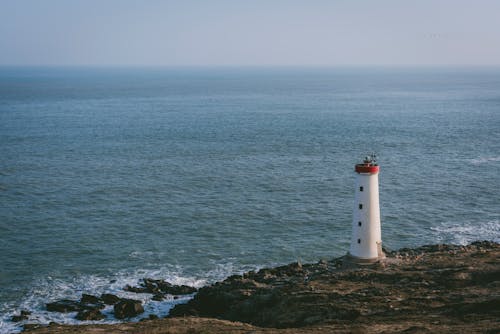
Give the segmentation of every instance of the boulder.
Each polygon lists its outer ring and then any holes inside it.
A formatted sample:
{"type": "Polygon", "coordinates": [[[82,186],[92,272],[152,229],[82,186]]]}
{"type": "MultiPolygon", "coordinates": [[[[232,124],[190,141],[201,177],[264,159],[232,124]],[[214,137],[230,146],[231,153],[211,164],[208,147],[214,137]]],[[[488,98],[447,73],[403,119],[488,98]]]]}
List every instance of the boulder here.
{"type": "Polygon", "coordinates": [[[157,301],[162,301],[166,298],[165,297],[164,295],[160,293],[157,293],[153,295],[152,300],[157,301]]]}
{"type": "Polygon", "coordinates": [[[141,301],[130,299],[121,299],[118,303],[114,305],[114,314],[117,319],[121,319],[130,318],[138,315],[144,312],[144,309],[142,305],[141,301]]]}
{"type": "Polygon", "coordinates": [[[47,311],[52,312],[56,312],[65,313],[79,311],[83,308],[79,302],[65,299],[61,300],[50,303],[47,303],[46,306],[47,311]]]}
{"type": "Polygon", "coordinates": [[[36,324],[30,323],[32,324],[24,324],[23,327],[23,331],[29,331],[44,327],[45,327],[44,325],[40,324],[36,324]]]}
{"type": "Polygon", "coordinates": [[[184,295],[191,294],[197,292],[196,288],[184,285],[172,285],[168,288],[164,287],[160,290],[166,294],[177,295],[184,295]]]}
{"type": "Polygon", "coordinates": [[[125,286],[124,290],[129,292],[140,293],[160,294],[182,295],[191,294],[196,292],[198,290],[196,288],[184,285],[174,285],[164,280],[157,280],[149,278],[144,278],[142,283],[137,287],[133,287],[129,285],[125,286]]]}
{"type": "Polygon", "coordinates": [[[109,305],[114,305],[120,301],[120,299],[118,296],[111,294],[102,294],[100,297],[100,298],[104,304],[109,305]]]}
{"type": "Polygon", "coordinates": [[[100,303],[99,298],[93,296],[87,295],[83,295],[80,301],[76,301],[65,299],[46,304],[47,311],[54,312],[66,313],[71,312],[77,312],[85,310],[102,310],[105,306],[101,301],[100,303]],[[92,301],[96,303],[88,303],[92,301]]]}
{"type": "Polygon", "coordinates": [[[92,321],[101,320],[105,318],[105,317],[99,310],[95,309],[91,310],[83,310],[77,313],[76,318],[78,320],[84,321],[87,320],[94,320],[92,321]]]}
{"type": "Polygon", "coordinates": [[[15,322],[19,322],[25,320],[27,320],[31,314],[31,312],[24,310],[22,310],[19,315],[16,315],[12,316],[11,321],[15,322]]]}
{"type": "Polygon", "coordinates": [[[129,285],[127,285],[124,287],[124,291],[136,293],[153,293],[149,291],[148,290],[148,289],[144,287],[133,287],[129,285]]]}
{"type": "Polygon", "coordinates": [[[98,297],[92,295],[86,294],[82,294],[82,296],[80,302],[82,304],[97,304],[101,302],[101,299],[98,297]]]}

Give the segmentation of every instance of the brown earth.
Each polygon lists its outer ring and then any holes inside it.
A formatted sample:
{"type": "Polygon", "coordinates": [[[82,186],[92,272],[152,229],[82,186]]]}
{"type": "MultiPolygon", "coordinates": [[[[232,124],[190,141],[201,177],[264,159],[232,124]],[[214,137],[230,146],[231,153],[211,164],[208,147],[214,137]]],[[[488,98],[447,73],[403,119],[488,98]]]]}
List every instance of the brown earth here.
{"type": "Polygon", "coordinates": [[[201,289],[188,304],[179,305],[172,310],[171,318],[113,325],[68,326],[53,325],[45,328],[33,329],[32,333],[197,333],[441,333],[500,333],[500,244],[488,242],[477,242],[467,246],[440,245],[426,246],[415,249],[404,249],[387,254],[387,260],[373,265],[357,266],[347,262],[345,258],[311,264],[294,263],[289,265],[230,277],[224,281],[201,289]]]}

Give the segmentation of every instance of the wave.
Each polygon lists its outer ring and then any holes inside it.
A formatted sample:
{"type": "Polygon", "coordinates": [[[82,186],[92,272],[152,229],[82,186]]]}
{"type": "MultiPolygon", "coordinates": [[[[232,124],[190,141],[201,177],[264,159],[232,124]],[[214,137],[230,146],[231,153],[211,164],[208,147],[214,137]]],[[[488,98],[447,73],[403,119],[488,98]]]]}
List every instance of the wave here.
{"type": "MultiPolygon", "coordinates": [[[[91,324],[96,323],[103,324],[117,323],[121,322],[113,317],[113,306],[108,306],[101,312],[107,317],[100,321],[80,321],[75,319],[76,312],[66,313],[49,312],[44,309],[46,303],[62,299],[79,300],[83,292],[97,296],[103,293],[111,293],[123,298],[142,300],[145,312],[138,317],[130,319],[130,321],[138,321],[152,314],[162,317],[167,316],[171,308],[177,304],[189,301],[194,295],[180,296],[176,299],[170,297],[162,301],[152,301],[152,294],[140,294],[122,291],[126,285],[136,286],[144,278],[163,279],[175,285],[187,285],[199,288],[214,281],[222,279],[234,273],[235,269],[232,263],[218,264],[202,278],[185,275],[180,267],[177,271],[170,269],[147,270],[139,269],[132,272],[123,271],[107,277],[95,275],[84,275],[68,280],[50,277],[41,278],[32,283],[32,287],[19,304],[9,303],[0,304],[0,334],[21,332],[23,323],[47,324],[54,322],[65,324],[91,324]],[[30,319],[17,323],[10,321],[13,315],[19,314],[21,310],[31,311],[30,319]]],[[[237,272],[242,273],[246,268],[237,272]]]]}
{"type": "Polygon", "coordinates": [[[483,240],[498,242],[500,242],[500,220],[493,220],[487,222],[471,225],[465,225],[456,223],[448,222],[435,227],[430,228],[432,231],[437,232],[436,238],[438,242],[465,245],[474,241],[483,240]]]}

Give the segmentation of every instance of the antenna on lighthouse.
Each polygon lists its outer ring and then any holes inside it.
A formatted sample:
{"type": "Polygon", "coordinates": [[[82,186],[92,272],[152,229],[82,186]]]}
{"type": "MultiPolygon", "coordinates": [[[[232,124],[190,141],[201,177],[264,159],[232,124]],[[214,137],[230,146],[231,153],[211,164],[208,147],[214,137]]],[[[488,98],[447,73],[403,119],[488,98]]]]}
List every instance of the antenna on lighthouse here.
{"type": "Polygon", "coordinates": [[[376,156],[374,153],[366,157],[363,162],[355,165],[356,178],[355,199],[353,212],[352,231],[352,236],[350,248],[348,255],[355,262],[375,262],[385,258],[382,247],[379,199],[378,175],[380,168],[377,163],[376,156]]]}

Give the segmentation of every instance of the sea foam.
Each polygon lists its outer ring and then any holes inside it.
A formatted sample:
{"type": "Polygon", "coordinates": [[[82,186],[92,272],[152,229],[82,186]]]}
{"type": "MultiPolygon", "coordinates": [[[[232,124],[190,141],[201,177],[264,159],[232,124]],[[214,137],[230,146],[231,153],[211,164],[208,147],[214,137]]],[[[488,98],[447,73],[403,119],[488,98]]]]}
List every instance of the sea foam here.
{"type": "MultiPolygon", "coordinates": [[[[131,273],[120,272],[108,277],[93,275],[85,275],[68,280],[59,279],[48,277],[37,279],[30,290],[17,306],[11,303],[0,305],[0,334],[21,332],[23,324],[29,323],[42,324],[46,325],[52,322],[63,324],[92,324],[96,323],[107,324],[121,322],[113,317],[113,306],[108,306],[101,312],[107,317],[100,321],[80,321],[75,319],[76,312],[65,313],[49,312],[44,308],[46,303],[64,299],[79,300],[83,292],[98,296],[103,293],[111,293],[123,298],[129,298],[143,301],[145,312],[135,318],[127,319],[127,321],[138,321],[153,314],[164,318],[176,304],[185,303],[191,299],[193,295],[181,296],[175,300],[172,295],[161,301],[152,301],[152,294],[140,294],[124,291],[123,288],[127,285],[135,286],[145,277],[165,280],[176,285],[187,285],[199,288],[207,283],[207,279],[183,276],[178,273],[159,269],[157,270],[137,270],[131,273]],[[31,311],[30,319],[15,323],[11,321],[13,315],[19,314],[21,310],[31,311]]],[[[213,272],[209,272],[207,277],[214,278],[224,274],[222,268],[216,268],[213,272]]]]}
{"type": "Polygon", "coordinates": [[[497,242],[500,242],[500,220],[494,220],[486,222],[472,225],[463,224],[459,224],[455,222],[448,222],[429,228],[436,233],[436,238],[438,242],[465,245],[478,240],[485,240],[497,242]]]}

